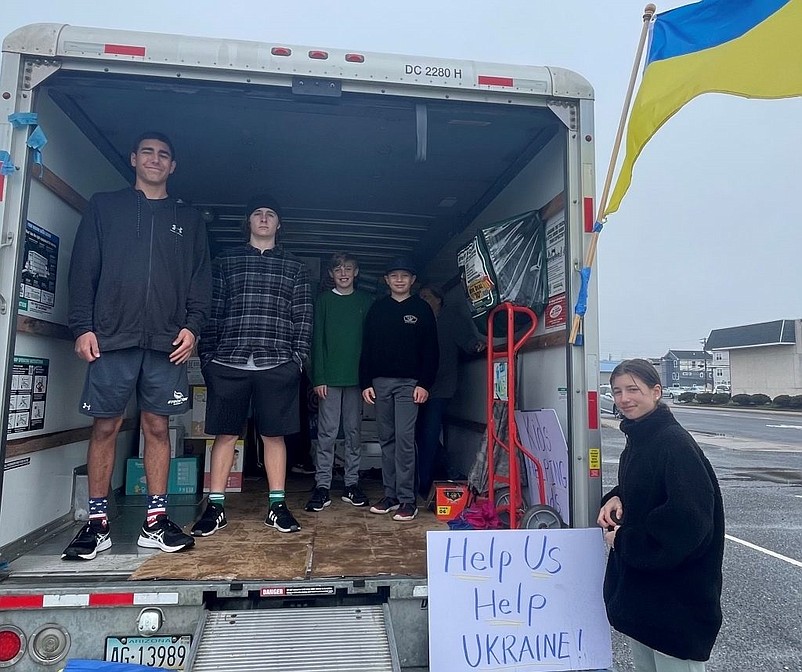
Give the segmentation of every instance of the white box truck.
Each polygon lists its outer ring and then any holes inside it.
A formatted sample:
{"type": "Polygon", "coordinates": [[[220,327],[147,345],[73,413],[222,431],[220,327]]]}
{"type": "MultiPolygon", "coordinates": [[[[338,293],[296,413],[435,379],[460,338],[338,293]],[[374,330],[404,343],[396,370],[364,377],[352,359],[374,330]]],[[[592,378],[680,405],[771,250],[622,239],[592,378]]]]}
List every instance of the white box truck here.
{"type": "MultiPolygon", "coordinates": [[[[358,254],[363,284],[378,283],[387,259],[401,253],[415,255],[422,278],[442,283],[459,295],[456,253],[482,226],[537,209],[548,226],[549,303],[534,335],[517,358],[519,409],[554,408],[568,442],[570,525],[593,526],[601,492],[596,284],[591,277],[581,344],[569,344],[569,332],[594,216],[593,89],[581,76],[561,68],[511,65],[37,23],[12,32],[3,42],[0,81],[0,390],[2,409],[0,542],[3,564],[0,585],[0,665],[20,670],[56,670],[73,658],[107,659],[181,669],[427,669],[427,572],[404,565],[405,555],[426,544],[397,523],[390,534],[361,534],[348,553],[323,543],[325,514],[300,548],[301,572],[279,577],[271,553],[291,547],[293,535],[262,533],[271,550],[259,549],[260,538],[222,552],[202,543],[182,556],[198,567],[223,560],[221,572],[197,580],[141,571],[154,557],[133,546],[143,510],[117,498],[114,548],[90,563],[66,563],[58,555],[77,529],[90,422],[76,407],[86,367],[75,355],[67,323],[67,273],[75,232],[85,203],[93,193],[131,185],[130,143],[142,130],[167,132],[176,145],[178,168],[169,185],[170,194],[192,202],[205,216],[212,254],[238,241],[241,211],[250,194],[267,189],[278,197],[286,211],[282,242],[314,267],[342,248],[358,254]],[[372,570],[355,566],[374,536],[396,544],[372,570]],[[22,270],[33,251],[45,266],[50,288],[32,285],[22,270]],[[241,563],[260,554],[267,559],[242,571],[241,563]]],[[[448,411],[446,436],[455,467],[466,473],[484,446],[486,361],[477,356],[461,363],[461,386],[448,411]]],[[[135,454],[136,409],[131,407],[119,438],[112,489],[122,494],[125,459],[135,454]]]]}

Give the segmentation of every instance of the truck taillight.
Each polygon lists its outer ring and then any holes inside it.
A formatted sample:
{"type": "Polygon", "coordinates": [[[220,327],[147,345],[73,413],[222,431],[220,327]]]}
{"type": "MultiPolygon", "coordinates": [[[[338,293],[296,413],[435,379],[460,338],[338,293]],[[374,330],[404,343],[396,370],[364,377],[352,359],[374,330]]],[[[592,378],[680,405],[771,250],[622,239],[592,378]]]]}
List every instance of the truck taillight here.
{"type": "Polygon", "coordinates": [[[41,627],[30,637],[29,648],[31,657],[43,665],[52,665],[62,660],[66,657],[70,647],[70,636],[64,628],[55,624],[46,624],[41,627]]]}
{"type": "Polygon", "coordinates": [[[290,48],[282,47],[273,47],[271,50],[271,54],[274,56],[290,56],[292,52],[290,48]]]}
{"type": "Polygon", "coordinates": [[[324,60],[328,59],[328,53],[324,51],[318,50],[313,50],[308,52],[308,57],[311,59],[324,60]]]}
{"type": "Polygon", "coordinates": [[[0,667],[9,667],[17,662],[23,656],[25,649],[25,636],[23,632],[14,626],[4,625],[0,627],[0,667]]]}
{"type": "Polygon", "coordinates": [[[365,59],[364,55],[355,53],[347,53],[345,57],[346,62],[355,63],[364,63],[365,59]]]}

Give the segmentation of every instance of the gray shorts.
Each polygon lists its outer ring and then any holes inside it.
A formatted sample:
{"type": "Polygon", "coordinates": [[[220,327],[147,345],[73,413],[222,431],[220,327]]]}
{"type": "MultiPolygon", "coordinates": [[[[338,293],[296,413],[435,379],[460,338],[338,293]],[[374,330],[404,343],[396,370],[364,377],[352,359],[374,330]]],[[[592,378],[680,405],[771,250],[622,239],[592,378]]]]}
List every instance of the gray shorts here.
{"type": "Polygon", "coordinates": [[[184,413],[189,407],[189,389],[185,364],[175,365],[169,361],[169,353],[141,348],[128,348],[120,350],[102,352],[100,357],[89,364],[81,400],[80,413],[94,417],[109,418],[122,416],[133,392],[136,391],[140,410],[163,416],[184,413]]]}

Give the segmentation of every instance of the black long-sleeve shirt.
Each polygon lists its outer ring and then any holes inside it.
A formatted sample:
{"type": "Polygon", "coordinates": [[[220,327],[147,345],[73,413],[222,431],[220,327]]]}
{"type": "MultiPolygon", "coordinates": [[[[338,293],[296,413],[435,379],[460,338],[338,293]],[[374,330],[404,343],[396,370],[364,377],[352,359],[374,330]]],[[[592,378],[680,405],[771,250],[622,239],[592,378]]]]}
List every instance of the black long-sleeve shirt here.
{"type": "Polygon", "coordinates": [[[372,380],[377,377],[414,378],[420,387],[429,390],[434,381],[438,367],[439,354],[436,321],[430,306],[416,295],[399,302],[388,296],[375,302],[368,312],[363,331],[363,344],[360,362],[360,385],[363,390],[373,385],[372,380]]]}
{"type": "Polygon", "coordinates": [[[101,351],[138,347],[168,352],[175,349],[173,342],[182,328],[187,328],[198,337],[210,311],[211,275],[206,230],[196,210],[175,199],[148,200],[141,192],[127,188],[123,190],[94,194],[77,231],[69,272],[69,325],[75,338],[89,332],[95,332],[101,351]]]}

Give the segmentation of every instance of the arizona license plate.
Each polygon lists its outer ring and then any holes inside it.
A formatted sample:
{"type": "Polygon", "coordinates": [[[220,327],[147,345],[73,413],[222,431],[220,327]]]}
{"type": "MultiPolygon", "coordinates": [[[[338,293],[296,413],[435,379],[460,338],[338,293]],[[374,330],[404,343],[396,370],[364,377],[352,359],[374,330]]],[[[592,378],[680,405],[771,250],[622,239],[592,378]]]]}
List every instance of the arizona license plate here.
{"type": "Polygon", "coordinates": [[[188,656],[191,642],[191,635],[147,637],[106,637],[105,661],[141,665],[172,670],[183,670],[188,656]]]}

